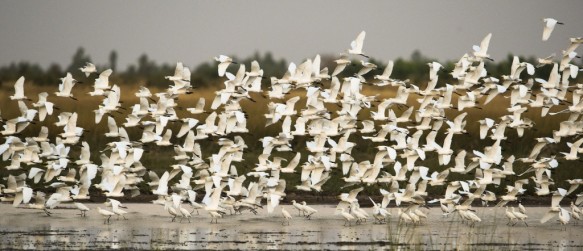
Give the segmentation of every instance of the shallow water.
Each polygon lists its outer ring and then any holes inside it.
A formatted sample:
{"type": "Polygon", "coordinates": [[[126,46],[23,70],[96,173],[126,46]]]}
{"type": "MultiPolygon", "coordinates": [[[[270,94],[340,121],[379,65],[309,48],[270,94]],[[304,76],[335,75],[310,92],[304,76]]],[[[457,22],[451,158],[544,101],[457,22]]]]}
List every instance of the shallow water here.
{"type": "MultiPolygon", "coordinates": [[[[505,226],[504,209],[486,208],[475,208],[483,221],[471,227],[461,222],[458,216],[442,217],[439,209],[433,208],[429,210],[423,209],[429,216],[429,220],[418,226],[398,225],[395,211],[389,224],[374,224],[370,221],[359,225],[343,226],[344,222],[338,215],[334,215],[335,207],[326,205],[313,206],[319,211],[311,221],[298,216],[296,210],[292,206],[284,205],[294,216],[289,226],[282,226],[279,208],[272,216],[261,210],[257,216],[247,212],[242,215],[227,215],[216,224],[210,224],[210,218],[203,210],[190,221],[172,222],[161,206],[149,204],[128,204],[128,220],[112,218],[111,225],[103,224],[104,219],[95,210],[89,211],[86,218],[78,217],[78,211],[70,209],[60,209],[52,210],[54,216],[48,217],[41,211],[29,209],[17,209],[4,203],[0,207],[2,214],[0,221],[0,249],[72,250],[79,249],[213,249],[318,249],[344,250],[383,249],[489,249],[500,248],[504,250],[545,249],[559,249],[578,250],[583,249],[583,225],[570,224],[565,232],[555,219],[541,225],[537,220],[546,212],[546,208],[527,208],[529,228],[520,223],[513,227],[505,226]]],[[[92,210],[99,205],[87,204],[92,210]]]]}

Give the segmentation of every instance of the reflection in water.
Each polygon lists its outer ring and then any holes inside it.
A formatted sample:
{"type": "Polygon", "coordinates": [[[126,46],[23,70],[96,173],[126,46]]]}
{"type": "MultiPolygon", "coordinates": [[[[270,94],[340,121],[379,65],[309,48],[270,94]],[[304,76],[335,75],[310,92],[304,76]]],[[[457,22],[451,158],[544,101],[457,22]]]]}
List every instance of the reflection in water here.
{"type": "Polygon", "coordinates": [[[45,225],[33,228],[9,229],[0,225],[0,249],[70,250],[75,249],[184,249],[240,249],[247,248],[270,249],[375,249],[382,248],[448,249],[459,247],[473,247],[488,248],[503,247],[515,249],[527,244],[538,249],[575,247],[575,244],[564,239],[553,243],[542,243],[536,244],[536,240],[515,240],[510,232],[503,231],[498,235],[492,234],[496,227],[468,228],[457,222],[452,222],[440,229],[427,229],[402,226],[395,223],[373,227],[354,226],[350,227],[330,227],[326,224],[315,229],[309,230],[284,226],[277,230],[271,229],[265,230],[259,226],[252,226],[241,229],[228,224],[199,227],[192,225],[182,225],[175,228],[164,227],[156,228],[134,228],[128,225],[121,225],[101,227],[81,226],[77,228],[67,228],[45,225]]]}
{"type": "MultiPolygon", "coordinates": [[[[378,225],[367,222],[349,227],[342,227],[343,221],[334,215],[335,207],[318,206],[320,215],[312,220],[306,220],[299,217],[293,219],[291,226],[281,226],[280,219],[276,216],[266,217],[262,215],[234,215],[215,224],[209,224],[209,219],[203,215],[194,217],[192,223],[171,223],[168,217],[161,217],[157,207],[143,205],[133,207],[142,211],[130,215],[130,221],[114,220],[111,225],[103,225],[103,219],[97,216],[84,219],[58,216],[66,214],[57,210],[51,218],[29,211],[17,211],[9,206],[0,209],[7,213],[0,220],[0,249],[69,250],[87,249],[96,250],[127,249],[257,249],[336,250],[397,249],[436,249],[440,250],[463,249],[569,249],[580,249],[582,244],[581,225],[569,225],[569,231],[561,231],[558,224],[539,225],[534,219],[528,224],[532,227],[510,227],[505,225],[506,219],[499,217],[500,210],[482,209],[484,221],[475,227],[469,227],[456,216],[442,218],[439,209],[431,209],[430,213],[434,216],[429,221],[417,226],[400,225],[394,218],[388,224],[378,225]]],[[[546,208],[536,209],[530,208],[535,220],[546,212],[546,208]]]]}

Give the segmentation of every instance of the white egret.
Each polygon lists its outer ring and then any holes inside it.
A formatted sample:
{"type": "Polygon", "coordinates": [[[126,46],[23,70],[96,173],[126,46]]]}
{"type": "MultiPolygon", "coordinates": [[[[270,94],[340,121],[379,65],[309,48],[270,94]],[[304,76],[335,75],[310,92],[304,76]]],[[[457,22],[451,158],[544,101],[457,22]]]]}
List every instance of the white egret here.
{"type": "Polygon", "coordinates": [[[218,57],[213,58],[218,62],[219,62],[218,69],[218,75],[221,76],[221,77],[225,75],[226,70],[228,66],[232,63],[236,64],[236,62],[233,62],[232,58],[229,57],[224,55],[221,55],[218,57]]]}
{"type": "MultiPolygon", "coordinates": [[[[512,215],[513,213],[515,217],[516,215],[516,219],[522,221],[528,228],[528,225],[526,221],[525,220],[529,217],[525,214],[521,212],[517,211],[516,212],[514,207],[512,207],[512,215]]],[[[515,222],[514,225],[516,224],[515,222]]]]}
{"type": "Polygon", "coordinates": [[[558,213],[559,217],[558,222],[559,220],[560,224],[564,226],[564,230],[565,232],[567,228],[566,226],[569,222],[571,217],[570,216],[570,212],[565,209],[561,208],[559,208],[560,210],[559,215],[558,213]]]}
{"type": "Polygon", "coordinates": [[[544,26],[542,38],[542,41],[547,41],[549,38],[552,32],[557,24],[562,25],[564,25],[564,23],[560,22],[555,19],[551,18],[544,18],[543,20],[544,26]]]}
{"type": "Polygon", "coordinates": [[[110,222],[110,218],[116,214],[112,212],[104,209],[102,209],[99,207],[97,207],[98,211],[98,213],[106,217],[104,221],[104,224],[109,224],[110,222]]]}
{"type": "Polygon", "coordinates": [[[351,221],[355,219],[355,217],[349,213],[344,211],[346,210],[344,208],[340,208],[336,210],[340,210],[340,214],[344,219],[345,220],[344,227],[348,222],[349,226],[351,225],[351,221]]]}
{"type": "Polygon", "coordinates": [[[90,210],[88,207],[83,204],[79,202],[74,202],[75,207],[79,210],[80,210],[81,213],[80,214],[81,217],[86,217],[86,212],[90,210]]]}
{"type": "Polygon", "coordinates": [[[85,66],[78,69],[85,74],[87,78],[91,73],[95,73],[96,71],[96,66],[93,64],[89,62],[87,62],[85,66]]]}
{"type": "Polygon", "coordinates": [[[71,92],[75,84],[80,83],[80,82],[74,79],[70,73],[67,73],[65,77],[60,79],[62,81],[59,85],[58,92],[55,92],[55,95],[59,97],[68,97],[74,100],[78,100],[75,98],[71,92]]]}
{"type": "Polygon", "coordinates": [[[14,85],[15,92],[14,95],[9,96],[10,99],[13,100],[27,100],[29,99],[25,96],[24,95],[24,83],[25,79],[24,76],[21,76],[16,82],[14,85]]]}
{"type": "Polygon", "coordinates": [[[304,200],[302,203],[302,208],[304,212],[304,216],[309,220],[310,220],[312,215],[318,212],[317,210],[307,205],[307,204],[304,200]]]}
{"type": "Polygon", "coordinates": [[[347,52],[350,54],[354,55],[358,55],[368,58],[370,57],[363,54],[363,50],[364,40],[366,35],[365,31],[362,31],[357,37],[354,41],[351,42],[351,47],[347,52]]]}
{"type": "Polygon", "coordinates": [[[282,224],[283,225],[285,225],[287,222],[287,225],[289,225],[292,218],[291,214],[286,210],[282,206],[282,208],[281,212],[283,217],[282,224]]]}
{"type": "Polygon", "coordinates": [[[481,42],[480,46],[474,45],[473,48],[474,52],[474,56],[479,59],[483,59],[485,58],[490,60],[493,61],[490,57],[491,56],[487,53],[489,46],[490,41],[492,34],[493,33],[488,33],[481,42]]]}

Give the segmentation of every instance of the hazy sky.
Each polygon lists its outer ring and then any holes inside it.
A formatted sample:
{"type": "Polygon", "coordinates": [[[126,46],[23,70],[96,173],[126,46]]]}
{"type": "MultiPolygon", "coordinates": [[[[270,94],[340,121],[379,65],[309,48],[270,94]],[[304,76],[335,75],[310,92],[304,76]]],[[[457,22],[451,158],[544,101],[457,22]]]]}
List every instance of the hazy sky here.
{"type": "Polygon", "coordinates": [[[362,29],[367,32],[364,47],[364,52],[384,61],[401,57],[408,57],[416,48],[428,56],[443,60],[459,58],[488,33],[493,33],[489,52],[494,59],[504,57],[508,54],[543,56],[561,52],[568,44],[568,38],[583,36],[583,1],[497,0],[493,1],[286,1],[54,1],[0,1],[0,65],[21,61],[37,62],[44,66],[54,62],[67,66],[77,47],[83,46],[96,64],[106,64],[110,50],[117,50],[119,57],[118,65],[123,68],[134,63],[141,54],[146,53],[155,61],[173,63],[180,60],[190,67],[220,54],[234,55],[245,57],[257,52],[271,51],[275,57],[297,62],[320,53],[338,53],[348,49],[350,43],[362,29]],[[543,17],[553,17],[566,24],[555,29],[549,41],[541,42],[543,17]]]}

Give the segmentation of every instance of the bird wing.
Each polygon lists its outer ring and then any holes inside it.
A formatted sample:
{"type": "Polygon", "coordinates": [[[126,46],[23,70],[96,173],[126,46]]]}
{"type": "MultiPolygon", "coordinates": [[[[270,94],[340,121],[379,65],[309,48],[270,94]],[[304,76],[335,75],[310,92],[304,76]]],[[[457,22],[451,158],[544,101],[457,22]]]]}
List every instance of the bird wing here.
{"type": "Polygon", "coordinates": [[[558,207],[560,203],[564,196],[560,194],[554,194],[552,197],[551,207],[558,207]]]}
{"type": "Polygon", "coordinates": [[[540,222],[541,224],[546,222],[553,218],[557,215],[558,215],[558,212],[552,211],[548,211],[540,220],[540,222]]]}
{"type": "Polygon", "coordinates": [[[24,90],[23,85],[25,80],[24,76],[21,76],[16,82],[14,85],[15,90],[15,94],[14,96],[20,97],[24,96],[24,90]]]}
{"type": "Polygon", "coordinates": [[[220,76],[224,76],[227,68],[230,64],[232,62],[228,62],[229,61],[225,62],[221,62],[218,66],[218,75],[220,76]]]}
{"type": "Polygon", "coordinates": [[[116,135],[119,131],[114,118],[110,116],[109,118],[108,116],[108,125],[109,133],[116,133],[116,135]]]}
{"type": "Polygon", "coordinates": [[[384,70],[382,75],[387,78],[389,78],[392,73],[394,65],[394,62],[391,60],[390,59],[387,65],[384,70]]]}
{"type": "Polygon", "coordinates": [[[335,68],[332,74],[332,76],[335,76],[342,72],[346,67],[347,64],[338,64],[335,68]]]}
{"type": "Polygon", "coordinates": [[[365,37],[366,34],[365,31],[363,31],[357,36],[356,40],[352,41],[351,46],[352,50],[359,51],[361,51],[362,50],[365,37]]]}
{"type": "Polygon", "coordinates": [[[480,52],[486,54],[489,46],[490,41],[492,34],[493,33],[489,33],[481,42],[480,47],[480,52]]]}
{"type": "Polygon", "coordinates": [[[158,185],[158,189],[155,192],[155,194],[162,195],[166,195],[168,191],[169,172],[167,171],[161,176],[163,177],[160,177],[158,185]]]}
{"type": "Polygon", "coordinates": [[[546,18],[542,21],[544,21],[543,33],[542,37],[542,41],[547,41],[549,38],[557,22],[557,20],[550,18],[546,18]]]}
{"type": "Polygon", "coordinates": [[[356,197],[360,191],[361,192],[364,188],[365,187],[362,187],[354,189],[349,192],[349,196],[348,198],[352,200],[356,199],[356,197]]]}
{"type": "Polygon", "coordinates": [[[285,170],[289,172],[293,172],[294,170],[298,165],[300,161],[301,155],[301,154],[302,153],[298,152],[295,157],[291,160],[290,161],[286,167],[285,170]]]}
{"type": "Polygon", "coordinates": [[[70,94],[72,89],[75,84],[75,82],[71,74],[69,73],[68,72],[66,76],[63,80],[61,93],[70,94]]]}
{"type": "Polygon", "coordinates": [[[259,72],[260,70],[260,66],[258,62],[259,61],[253,61],[251,64],[251,72],[259,72]]]}

